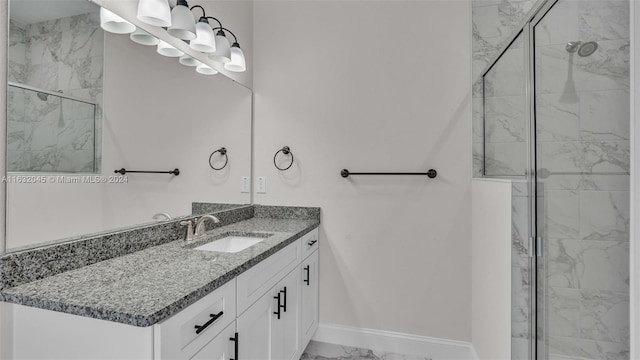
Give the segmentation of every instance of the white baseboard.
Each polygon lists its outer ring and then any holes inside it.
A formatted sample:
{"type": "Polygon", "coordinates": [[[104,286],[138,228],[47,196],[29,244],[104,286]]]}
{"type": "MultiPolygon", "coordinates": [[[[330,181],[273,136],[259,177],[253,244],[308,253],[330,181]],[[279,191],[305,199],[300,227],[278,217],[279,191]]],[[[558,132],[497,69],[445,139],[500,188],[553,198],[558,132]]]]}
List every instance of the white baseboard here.
{"type": "Polygon", "coordinates": [[[437,360],[443,359],[458,360],[477,360],[472,344],[468,342],[407,334],[401,333],[328,324],[320,324],[312,340],[322,342],[392,353],[411,355],[420,355],[437,360]]]}

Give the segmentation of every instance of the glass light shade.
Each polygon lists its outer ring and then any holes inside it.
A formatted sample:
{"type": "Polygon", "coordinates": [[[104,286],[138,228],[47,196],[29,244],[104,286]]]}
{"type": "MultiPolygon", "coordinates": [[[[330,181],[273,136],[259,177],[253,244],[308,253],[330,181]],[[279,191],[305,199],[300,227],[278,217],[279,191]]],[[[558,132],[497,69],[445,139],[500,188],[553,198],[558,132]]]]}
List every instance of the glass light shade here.
{"type": "Polygon", "coordinates": [[[196,66],[200,64],[200,62],[196,59],[186,54],[180,56],[179,61],[180,64],[187,66],[196,66]]]}
{"type": "Polygon", "coordinates": [[[241,49],[237,43],[234,43],[230,50],[230,55],[231,61],[224,64],[224,68],[230,71],[235,72],[242,72],[246,71],[246,63],[243,51],[241,49]]]}
{"type": "Polygon", "coordinates": [[[156,45],[159,43],[159,39],[158,39],[147,32],[139,28],[137,28],[134,32],[130,34],[130,39],[138,44],[150,46],[156,45]]]}
{"type": "Polygon", "coordinates": [[[231,61],[230,44],[227,38],[219,32],[218,32],[215,37],[216,51],[208,56],[209,58],[215,61],[223,64],[231,61]]]}
{"type": "Polygon", "coordinates": [[[214,37],[213,31],[208,23],[200,21],[196,25],[196,31],[197,37],[193,40],[191,40],[190,45],[191,48],[197,51],[205,53],[212,53],[216,51],[216,43],[214,37]]]}
{"type": "Polygon", "coordinates": [[[199,73],[205,75],[214,75],[218,73],[219,72],[206,64],[202,63],[201,63],[197,65],[196,70],[199,73]]]}
{"type": "Polygon", "coordinates": [[[166,41],[159,40],[159,42],[157,46],[157,52],[162,55],[169,57],[178,57],[184,55],[184,53],[180,50],[165,42],[166,41]]]}
{"type": "Polygon", "coordinates": [[[126,34],[131,33],[136,30],[135,26],[121,17],[110,11],[104,8],[100,8],[100,25],[102,29],[109,32],[117,34],[126,34]]]}
{"type": "Polygon", "coordinates": [[[196,22],[192,13],[188,7],[183,5],[176,5],[171,12],[171,21],[172,25],[168,28],[167,32],[172,36],[184,40],[192,40],[196,38],[196,22]]]}
{"type": "Polygon", "coordinates": [[[160,27],[167,27],[171,26],[171,11],[168,0],[138,0],[137,18],[147,24],[160,27]]]}

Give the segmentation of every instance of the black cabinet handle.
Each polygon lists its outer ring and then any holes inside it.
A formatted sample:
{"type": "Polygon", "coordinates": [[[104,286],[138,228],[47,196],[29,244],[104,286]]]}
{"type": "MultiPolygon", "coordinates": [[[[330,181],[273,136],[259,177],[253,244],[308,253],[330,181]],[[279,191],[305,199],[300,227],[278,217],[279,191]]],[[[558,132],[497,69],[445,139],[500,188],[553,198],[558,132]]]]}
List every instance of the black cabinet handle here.
{"type": "Polygon", "coordinates": [[[308,287],[310,284],[310,265],[307,265],[304,269],[306,272],[306,278],[307,279],[303,280],[307,285],[308,287]]]}
{"type": "Polygon", "coordinates": [[[281,303],[281,295],[279,291],[277,295],[278,296],[273,296],[275,297],[273,298],[278,300],[277,305],[277,312],[276,310],[273,314],[277,315],[277,319],[280,319],[281,315],[280,310],[282,306],[281,303]]]}
{"type": "Polygon", "coordinates": [[[279,292],[284,294],[284,304],[283,308],[284,312],[287,312],[287,287],[285,286],[283,290],[282,290],[279,292]]]}
{"type": "Polygon", "coordinates": [[[238,333],[236,332],[234,336],[235,337],[229,338],[231,339],[229,340],[234,342],[234,346],[235,358],[229,358],[229,360],[237,360],[239,359],[238,355],[239,341],[238,333]]]}
{"type": "Polygon", "coordinates": [[[201,325],[195,325],[196,333],[197,334],[199,334],[212,324],[223,315],[223,311],[221,311],[217,314],[210,314],[211,319],[206,322],[205,324],[201,325]]]}
{"type": "Polygon", "coordinates": [[[318,240],[314,240],[316,239],[312,240],[308,242],[308,246],[312,246],[316,243],[317,243],[318,240]]]}

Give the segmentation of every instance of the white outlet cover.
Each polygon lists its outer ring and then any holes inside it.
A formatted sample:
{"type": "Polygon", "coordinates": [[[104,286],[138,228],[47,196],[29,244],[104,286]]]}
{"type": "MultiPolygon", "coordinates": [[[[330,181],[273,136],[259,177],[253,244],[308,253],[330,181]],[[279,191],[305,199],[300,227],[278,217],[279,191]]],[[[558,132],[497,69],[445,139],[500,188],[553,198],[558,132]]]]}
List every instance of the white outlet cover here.
{"type": "Polygon", "coordinates": [[[258,177],[257,176],[256,183],[257,193],[266,193],[266,177],[262,176],[258,177]]]}
{"type": "Polygon", "coordinates": [[[250,177],[248,176],[242,176],[241,178],[240,189],[241,193],[250,193],[250,177]]]}

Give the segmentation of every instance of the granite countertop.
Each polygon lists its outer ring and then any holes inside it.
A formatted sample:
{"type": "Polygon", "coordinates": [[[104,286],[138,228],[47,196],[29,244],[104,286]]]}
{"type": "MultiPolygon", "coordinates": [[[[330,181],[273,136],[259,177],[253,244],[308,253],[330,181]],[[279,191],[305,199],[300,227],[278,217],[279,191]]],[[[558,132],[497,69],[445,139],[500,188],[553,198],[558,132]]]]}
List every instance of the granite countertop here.
{"type": "Polygon", "coordinates": [[[130,254],[103,261],[17,286],[4,289],[0,294],[2,301],[143,327],[153,325],[175,314],[269,256],[293,242],[319,225],[319,220],[303,220],[260,218],[253,218],[207,231],[207,238],[189,244],[180,240],[152,247],[130,254]],[[274,234],[259,243],[237,253],[222,253],[191,249],[228,232],[240,233],[259,232],[274,234]]]}

